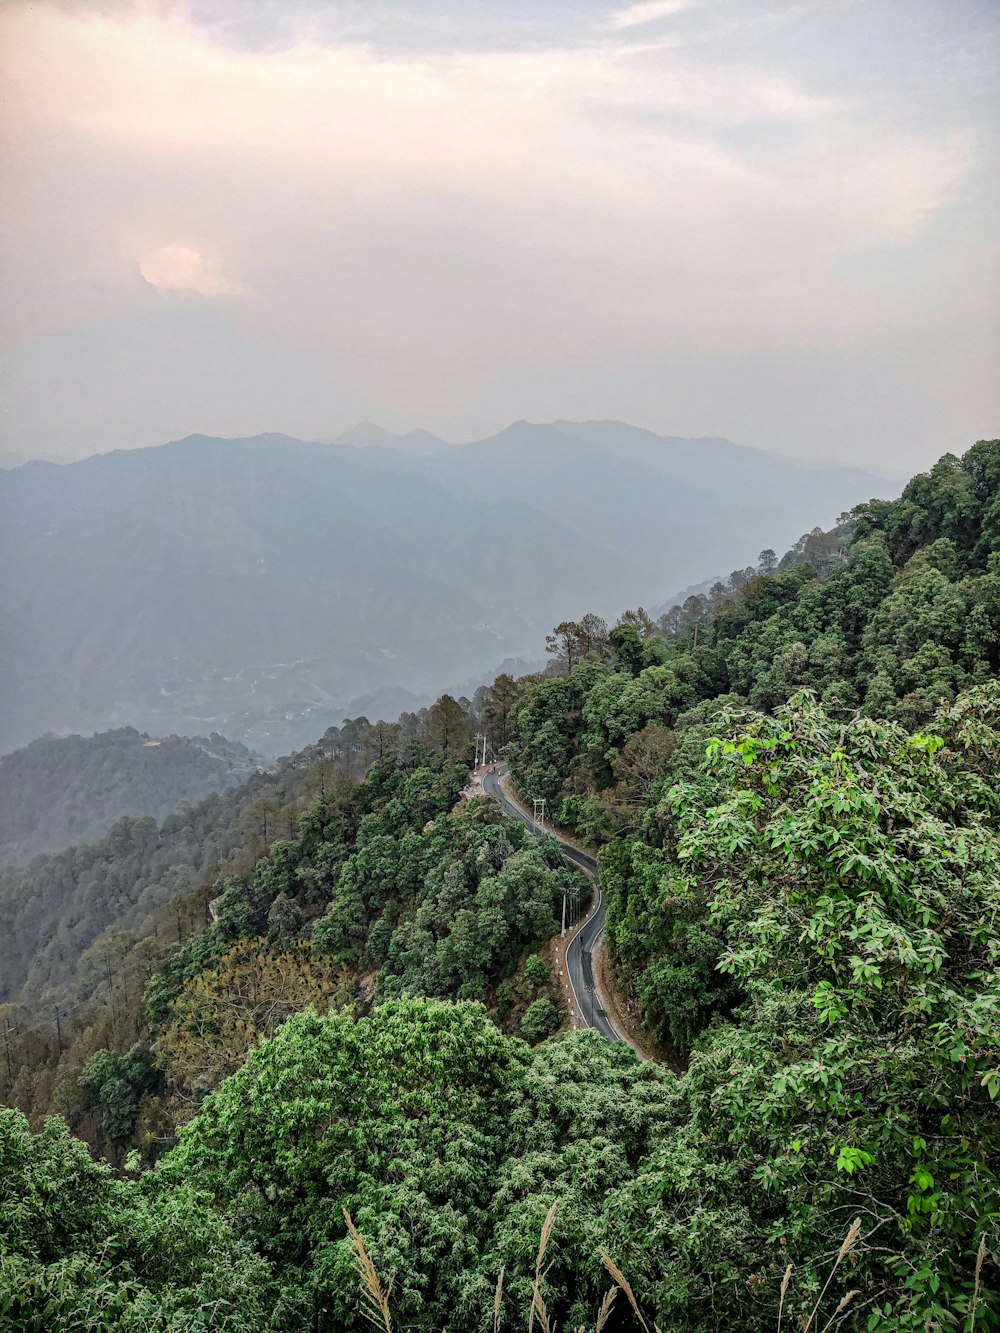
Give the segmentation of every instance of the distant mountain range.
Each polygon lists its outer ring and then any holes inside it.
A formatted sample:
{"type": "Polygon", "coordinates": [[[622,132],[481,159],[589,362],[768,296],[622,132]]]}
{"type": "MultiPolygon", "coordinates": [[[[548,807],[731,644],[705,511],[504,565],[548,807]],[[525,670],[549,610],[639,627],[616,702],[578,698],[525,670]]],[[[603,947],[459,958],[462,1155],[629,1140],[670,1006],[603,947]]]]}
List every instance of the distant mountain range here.
{"type": "Polygon", "coordinates": [[[370,422],[363,422],[324,443],[334,445],[347,445],[359,447],[370,447],[397,448],[416,455],[437,456],[459,447],[449,443],[424,430],[416,429],[401,435],[392,433],[370,422]]]}
{"type": "Polygon", "coordinates": [[[492,438],[456,447],[420,431],[398,437],[364,425],[325,445],[272,434],[234,441],[195,436],[159,447],[109,453],[58,466],[35,461],[0,476],[0,752],[43,733],[131,725],[157,733],[225,733],[271,756],[303,745],[348,715],[390,716],[428,701],[443,685],[487,677],[505,657],[537,659],[546,630],[573,609],[613,615],[626,605],[661,603],[679,588],[754,561],[762,545],[784,550],[807,526],[831,524],[841,511],[873,495],[894,496],[897,483],[854,468],[816,468],[721,440],[668,438],[617,422],[516,423],[492,438]]]}
{"type": "Polygon", "coordinates": [[[40,461],[54,463],[66,463],[68,459],[46,454],[23,454],[0,451],[0,469],[10,470],[24,465],[29,462],[40,461]]]}

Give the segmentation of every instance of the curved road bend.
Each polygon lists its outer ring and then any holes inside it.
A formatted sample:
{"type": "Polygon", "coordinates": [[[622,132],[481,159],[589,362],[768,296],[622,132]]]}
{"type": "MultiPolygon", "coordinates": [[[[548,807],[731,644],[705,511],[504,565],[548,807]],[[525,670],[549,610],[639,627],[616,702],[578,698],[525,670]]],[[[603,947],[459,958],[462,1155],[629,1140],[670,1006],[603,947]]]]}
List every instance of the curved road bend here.
{"type": "MultiPolygon", "coordinates": [[[[566,951],[566,960],[570,983],[580,1013],[585,1023],[609,1041],[625,1040],[614,1026],[601,1001],[595,981],[593,953],[605,928],[606,907],[599,889],[596,860],[565,841],[558,834],[545,830],[562,844],[564,855],[583,870],[593,880],[597,903],[589,918],[572,939],[566,951]]],[[[508,797],[500,785],[500,780],[509,770],[502,764],[496,772],[487,771],[483,778],[484,792],[498,802],[509,816],[519,820],[535,833],[531,817],[508,797]]]]}

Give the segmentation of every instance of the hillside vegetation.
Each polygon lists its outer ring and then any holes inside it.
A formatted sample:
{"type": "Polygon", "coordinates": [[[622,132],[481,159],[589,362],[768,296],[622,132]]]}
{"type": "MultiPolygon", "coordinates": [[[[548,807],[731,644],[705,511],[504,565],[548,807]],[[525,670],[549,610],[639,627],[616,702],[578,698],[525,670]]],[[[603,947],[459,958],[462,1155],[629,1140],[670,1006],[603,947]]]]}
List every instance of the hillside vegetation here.
{"type": "MultiPolygon", "coordinates": [[[[401,763],[413,766],[424,751],[419,736],[427,733],[431,753],[435,752],[434,722],[440,712],[421,711],[390,726],[357,719],[328,730],[310,750],[282,761],[273,772],[257,770],[243,783],[185,807],[158,824],[153,817],[120,820],[101,842],[70,847],[56,854],[36,858],[30,865],[0,868],[0,911],[8,927],[0,941],[0,997],[61,1006],[77,1013],[102,992],[106,1000],[117,986],[142,988],[143,980],[128,974],[132,965],[148,978],[148,949],[161,950],[206,923],[213,878],[251,867],[276,839],[293,833],[298,810],[335,781],[357,779],[392,746],[401,763]],[[140,958],[132,958],[132,945],[139,943],[140,958]]],[[[468,734],[466,714],[453,700],[439,742],[453,745],[468,734]]]]}
{"type": "Polygon", "coordinates": [[[157,740],[128,727],[91,736],[43,737],[23,749],[0,757],[0,862],[24,861],[35,855],[102,839],[120,819],[148,816],[160,823],[183,803],[195,804],[213,793],[241,783],[256,767],[254,757],[242,746],[214,733],[210,738],[171,736],[157,740]]]}
{"type": "Polygon", "coordinates": [[[177,937],[133,930],[96,989],[56,1033],[27,990],[6,1011],[5,1116],[0,1134],[0,1206],[7,1313],[23,1322],[166,1329],[470,1329],[538,1327],[633,1329],[632,1301],[652,1327],[698,1333],[737,1329],[997,1329],[1000,1113],[1000,442],[987,442],[913,480],[899,501],[862,505],[832,534],[815,533],[653,622],[639,609],[609,627],[596,614],[555,628],[548,671],[517,681],[506,675],[465,705],[445,696],[423,717],[329,734],[244,796],[245,839],[179,903],[177,937]],[[647,1026],[682,1074],[586,1033],[557,1033],[560,1003],[545,949],[572,874],[553,843],[536,844],[481,797],[461,797],[475,727],[504,749],[521,792],[598,849],[613,970],[647,1026]],[[93,1163],[53,1109],[115,1166],[93,1163]]]}
{"type": "Polygon", "coordinates": [[[685,964],[675,976],[672,963],[685,925],[663,893],[663,869],[674,860],[678,828],[670,791],[678,779],[716,790],[704,768],[705,744],[755,711],[772,712],[803,689],[846,729],[880,718],[914,730],[926,725],[941,703],[1000,677],[1000,462],[996,443],[979,444],[960,461],[949,457],[907,487],[900,502],[866,504],[855,511],[842,559],[836,542],[809,536],[767,577],[738,571],[728,591],[720,588],[711,614],[704,599],[667,616],[668,643],[637,617],[610,634],[591,625],[564,625],[550,643],[558,673],[529,687],[506,752],[519,786],[528,796],[546,798],[555,820],[597,846],[611,842],[602,859],[602,885],[609,898],[609,938],[623,981],[633,989],[651,1026],[683,1047],[712,1008],[691,1027],[686,1014],[696,1003],[685,964]]]}

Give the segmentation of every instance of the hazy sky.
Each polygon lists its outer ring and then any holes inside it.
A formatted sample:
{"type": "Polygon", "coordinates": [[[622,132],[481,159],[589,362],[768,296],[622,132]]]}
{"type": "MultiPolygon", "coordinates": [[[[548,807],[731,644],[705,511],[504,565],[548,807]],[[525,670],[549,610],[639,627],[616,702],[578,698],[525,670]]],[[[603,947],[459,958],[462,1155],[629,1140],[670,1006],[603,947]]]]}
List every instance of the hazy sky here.
{"type": "Polygon", "coordinates": [[[516,418],[615,417],[677,435],[717,434],[779,451],[909,470],[1000,431],[999,99],[1000,5],[994,0],[651,0],[626,6],[567,0],[344,0],[193,0],[189,3],[0,3],[3,95],[3,271],[0,289],[4,394],[0,449],[72,454],[160,442],[196,431],[235,436],[273,430],[322,439],[365,417],[395,430],[423,426],[455,440],[486,436],[516,418]]]}

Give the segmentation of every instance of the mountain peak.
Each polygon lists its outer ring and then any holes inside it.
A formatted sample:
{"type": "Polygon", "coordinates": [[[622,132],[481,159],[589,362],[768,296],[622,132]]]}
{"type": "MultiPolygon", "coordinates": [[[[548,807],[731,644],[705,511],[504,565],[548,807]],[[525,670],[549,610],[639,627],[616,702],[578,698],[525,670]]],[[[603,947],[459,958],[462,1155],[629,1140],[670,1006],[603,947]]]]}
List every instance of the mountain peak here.
{"type": "Polygon", "coordinates": [[[335,437],[332,443],[339,445],[365,446],[380,445],[388,445],[394,442],[398,437],[376,424],[365,420],[348,429],[335,437]]]}
{"type": "Polygon", "coordinates": [[[372,422],[362,422],[337,436],[331,443],[339,446],[401,448],[412,454],[431,455],[446,451],[454,446],[425,430],[418,428],[401,435],[390,432],[372,422]]]}

